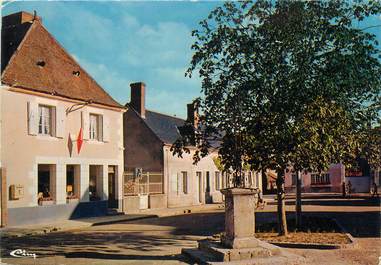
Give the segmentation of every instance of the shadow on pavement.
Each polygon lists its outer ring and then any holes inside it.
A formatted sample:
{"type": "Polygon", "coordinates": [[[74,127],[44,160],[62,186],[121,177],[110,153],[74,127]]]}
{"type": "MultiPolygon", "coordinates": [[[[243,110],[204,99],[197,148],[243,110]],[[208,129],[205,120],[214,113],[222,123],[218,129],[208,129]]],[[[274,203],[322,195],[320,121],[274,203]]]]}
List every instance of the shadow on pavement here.
{"type": "Polygon", "coordinates": [[[354,237],[381,237],[381,215],[379,211],[368,211],[364,212],[309,212],[304,214],[327,217],[336,219],[344,228],[348,232],[354,237]]]}
{"type": "MultiPolygon", "coordinates": [[[[8,238],[2,239],[1,250],[2,258],[11,258],[9,254],[12,250],[19,249],[24,249],[28,252],[35,253],[39,257],[60,256],[64,256],[68,258],[78,258],[119,259],[145,259],[156,258],[151,254],[157,252],[172,248],[193,247],[193,242],[185,237],[179,237],[177,238],[166,236],[145,235],[139,232],[122,232],[92,231],[90,232],[66,232],[52,233],[45,235],[39,235],[27,237],[8,238]],[[143,255],[128,255],[131,253],[135,253],[138,251],[143,255]]],[[[165,256],[161,259],[176,259],[176,256],[165,256]]]]}
{"type": "MultiPolygon", "coordinates": [[[[24,249],[41,257],[61,256],[69,258],[109,259],[142,260],[182,260],[182,255],[168,255],[168,253],[180,253],[180,249],[194,247],[198,238],[215,234],[224,231],[224,211],[214,212],[198,213],[167,217],[146,219],[112,225],[106,225],[77,231],[57,232],[44,235],[40,235],[6,238],[2,238],[1,247],[3,257],[9,257],[10,251],[17,249],[24,249]],[[146,231],[141,231],[145,227],[146,231]]],[[[380,211],[365,211],[363,212],[306,212],[305,215],[309,215],[334,218],[349,232],[356,237],[380,237],[380,211]]],[[[256,222],[259,224],[276,220],[276,212],[256,212],[256,222]]],[[[294,213],[289,211],[288,218],[294,218],[294,213]]]]}
{"type": "MultiPolygon", "coordinates": [[[[343,199],[330,200],[312,199],[314,200],[308,199],[303,199],[302,201],[303,205],[311,205],[330,206],[380,206],[380,199],[375,198],[361,199],[360,198],[356,199],[349,199],[341,198],[343,199]]],[[[286,205],[295,205],[295,201],[286,201],[286,205]]]]}
{"type": "Polygon", "coordinates": [[[74,252],[65,254],[66,259],[67,258],[87,258],[96,259],[117,260],[151,260],[160,261],[175,260],[185,262],[189,261],[181,255],[180,254],[172,255],[167,255],[163,256],[157,255],[126,255],[120,254],[102,253],[98,253],[82,251],[77,251],[79,252],[74,252]]]}

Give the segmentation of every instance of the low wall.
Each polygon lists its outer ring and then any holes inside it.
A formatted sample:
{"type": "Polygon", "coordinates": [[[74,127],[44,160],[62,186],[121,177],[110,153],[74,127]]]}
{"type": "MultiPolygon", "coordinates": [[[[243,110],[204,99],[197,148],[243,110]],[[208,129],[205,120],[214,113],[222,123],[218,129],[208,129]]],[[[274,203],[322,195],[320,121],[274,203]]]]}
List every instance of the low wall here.
{"type": "MultiPolygon", "coordinates": [[[[342,191],[342,190],[341,186],[329,186],[325,187],[311,186],[303,186],[301,190],[302,193],[330,193],[334,192],[337,193],[341,193],[342,191]]],[[[296,187],[294,186],[290,187],[285,187],[285,192],[288,193],[296,193],[296,187]]]]}
{"type": "Polygon", "coordinates": [[[102,216],[107,214],[108,201],[102,201],[80,202],[73,203],[53,205],[38,206],[30,207],[26,207],[8,208],[8,226],[13,226],[34,224],[38,224],[49,223],[64,220],[81,218],[85,217],[89,217],[102,216]]]}
{"type": "Polygon", "coordinates": [[[149,208],[151,209],[162,208],[166,208],[167,206],[167,198],[166,194],[152,194],[150,195],[149,196],[149,208]]]}
{"type": "Polygon", "coordinates": [[[216,191],[212,193],[211,194],[212,198],[212,202],[215,203],[222,203],[223,201],[223,196],[221,192],[220,191],[216,191]]]}
{"type": "Polygon", "coordinates": [[[346,177],[346,183],[347,185],[350,180],[352,187],[352,193],[360,192],[364,192],[368,193],[370,190],[371,180],[370,182],[370,177],[366,176],[359,177],[355,176],[357,177],[346,177]]]}
{"type": "Polygon", "coordinates": [[[139,196],[125,196],[123,199],[123,212],[126,213],[135,213],[139,211],[140,201],[139,196]]]}

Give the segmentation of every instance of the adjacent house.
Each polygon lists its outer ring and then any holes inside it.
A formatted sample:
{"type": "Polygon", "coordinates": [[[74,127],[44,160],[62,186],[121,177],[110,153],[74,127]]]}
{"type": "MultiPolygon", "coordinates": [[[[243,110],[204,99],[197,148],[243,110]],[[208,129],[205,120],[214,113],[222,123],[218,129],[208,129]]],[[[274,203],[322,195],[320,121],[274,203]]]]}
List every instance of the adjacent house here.
{"type": "MultiPolygon", "coordinates": [[[[301,172],[302,176],[301,177],[302,192],[342,192],[342,184],[345,180],[345,167],[341,164],[332,164],[326,172],[301,172]]],[[[288,192],[295,192],[296,190],[297,173],[291,170],[285,173],[285,190],[288,192]]]]}
{"type": "Polygon", "coordinates": [[[11,225],[32,224],[63,219],[106,214],[109,208],[122,211],[123,145],[123,114],[126,108],[120,105],[97,84],[92,78],[54,38],[43,25],[40,17],[24,12],[20,12],[2,17],[1,82],[0,100],[1,108],[1,144],[0,161],[2,181],[1,207],[2,211],[2,225],[11,225]]]}
{"type": "MultiPolygon", "coordinates": [[[[178,128],[184,125],[185,120],[146,109],[145,102],[146,85],[142,82],[131,84],[131,100],[127,111],[124,115],[124,164],[125,168],[124,189],[124,212],[135,211],[139,209],[172,207],[196,205],[214,202],[221,202],[223,198],[220,189],[229,186],[231,181],[221,170],[216,162],[218,152],[213,152],[195,165],[192,158],[195,149],[190,146],[191,154],[184,154],[182,158],[173,155],[170,149],[172,145],[180,136],[178,128]]],[[[198,113],[193,104],[187,104],[187,120],[196,126],[198,118],[198,113]]],[[[261,187],[260,175],[248,171],[246,176],[248,185],[257,187],[261,187]]]]}

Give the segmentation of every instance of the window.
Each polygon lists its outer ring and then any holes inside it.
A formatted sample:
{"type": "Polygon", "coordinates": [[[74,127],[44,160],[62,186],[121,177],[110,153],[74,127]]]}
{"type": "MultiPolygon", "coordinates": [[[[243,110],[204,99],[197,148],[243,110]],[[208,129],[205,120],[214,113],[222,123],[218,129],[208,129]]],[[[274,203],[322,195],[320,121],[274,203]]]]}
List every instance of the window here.
{"type": "Polygon", "coordinates": [[[205,182],[206,180],[206,185],[204,186],[206,186],[205,190],[206,192],[210,192],[210,175],[209,171],[206,171],[206,177],[205,182]]]}
{"type": "Polygon", "coordinates": [[[37,193],[38,204],[40,205],[44,205],[50,202],[53,202],[55,198],[55,178],[56,166],[53,164],[39,164],[38,167],[37,189],[38,195],[37,193]]]}
{"type": "Polygon", "coordinates": [[[89,197],[90,201],[97,201],[102,199],[104,191],[103,188],[103,166],[99,165],[90,165],[89,168],[89,197]]]}
{"type": "Polygon", "coordinates": [[[183,172],[185,171],[181,172],[182,174],[182,190],[184,194],[187,194],[188,192],[188,181],[187,172],[183,172]]]}
{"type": "Polygon", "coordinates": [[[94,140],[101,141],[102,139],[102,115],[90,114],[89,131],[89,139],[94,140]]]}
{"type": "Polygon", "coordinates": [[[66,195],[68,199],[78,199],[79,192],[80,172],[80,166],[78,165],[67,165],[66,168],[66,195]]]}
{"type": "Polygon", "coordinates": [[[220,190],[221,186],[220,185],[220,172],[216,171],[215,174],[215,190],[220,190]]]}
{"type": "Polygon", "coordinates": [[[311,184],[330,184],[330,174],[328,173],[324,173],[320,174],[316,173],[312,173],[311,176],[311,184]]]}
{"type": "Polygon", "coordinates": [[[41,135],[52,135],[52,117],[53,107],[44,105],[39,105],[38,108],[38,112],[39,122],[38,133],[41,135]]]}
{"type": "Polygon", "coordinates": [[[292,173],[291,175],[292,179],[292,185],[295,186],[296,186],[297,182],[297,174],[296,173],[292,173]]]}

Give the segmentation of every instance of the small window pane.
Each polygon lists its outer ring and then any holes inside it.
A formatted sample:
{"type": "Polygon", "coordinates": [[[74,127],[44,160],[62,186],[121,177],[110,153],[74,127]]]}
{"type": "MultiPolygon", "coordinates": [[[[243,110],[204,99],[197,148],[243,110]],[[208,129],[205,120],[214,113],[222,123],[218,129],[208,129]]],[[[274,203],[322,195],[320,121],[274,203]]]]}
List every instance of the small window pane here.
{"type": "Polygon", "coordinates": [[[89,134],[89,138],[93,140],[100,140],[99,134],[100,126],[100,115],[90,114],[89,134]]]}
{"type": "Polygon", "coordinates": [[[39,119],[39,130],[39,134],[46,135],[51,135],[52,121],[52,107],[43,105],[39,105],[39,111],[38,109],[39,119]]]}

